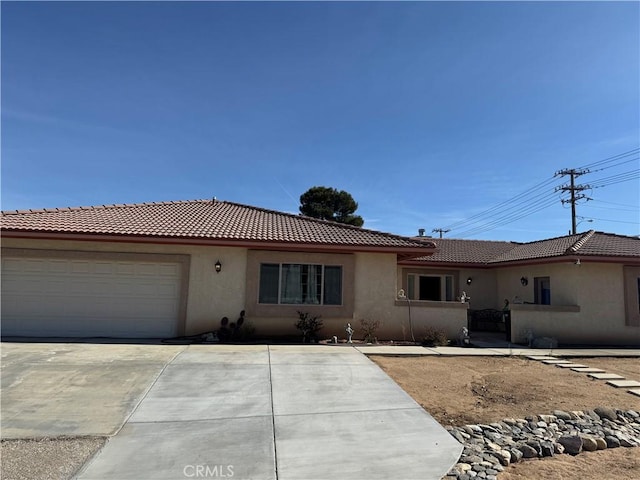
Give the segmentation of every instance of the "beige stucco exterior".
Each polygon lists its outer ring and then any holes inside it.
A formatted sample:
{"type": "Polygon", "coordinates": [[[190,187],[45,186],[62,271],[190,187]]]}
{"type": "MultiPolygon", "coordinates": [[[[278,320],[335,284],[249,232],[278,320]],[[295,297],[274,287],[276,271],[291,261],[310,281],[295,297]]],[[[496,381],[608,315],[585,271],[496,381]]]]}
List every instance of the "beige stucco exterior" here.
{"type": "Polygon", "coordinates": [[[322,316],[325,325],[320,336],[345,338],[345,323],[351,323],[356,332],[355,338],[362,338],[360,319],[379,320],[382,324],[376,336],[381,339],[408,340],[422,338],[426,326],[442,329],[452,339],[456,339],[461,328],[467,325],[467,309],[501,308],[505,299],[512,301],[512,342],[524,342],[529,329],[536,336],[556,337],[561,344],[597,344],[640,345],[640,322],[636,282],[639,266],[583,260],[579,266],[572,261],[486,268],[422,267],[415,265],[398,265],[396,254],[351,252],[327,253],[257,250],[243,247],[149,243],[25,239],[4,237],[3,253],[26,249],[59,255],[97,254],[149,256],[149,261],[158,258],[184,264],[183,301],[179,332],[190,335],[219,329],[221,317],[237,318],[241,310],[247,310],[247,318],[260,336],[298,334],[293,326],[299,310],[322,316]],[[257,293],[260,262],[278,262],[335,264],[343,266],[343,304],[339,306],[259,305],[257,293]],[[464,290],[471,298],[470,303],[410,301],[398,299],[398,290],[407,288],[406,273],[417,271],[453,274],[456,297],[464,290]],[[551,305],[513,305],[516,296],[526,302],[534,302],[534,277],[550,277],[551,305]],[[216,273],[214,264],[221,261],[223,271],[216,273]],[[521,277],[528,278],[528,285],[522,285],[521,277]]]}
{"type": "MultiPolygon", "coordinates": [[[[221,317],[227,317],[233,322],[242,310],[246,310],[247,318],[259,336],[298,334],[293,326],[298,310],[321,316],[324,324],[321,336],[328,338],[334,335],[345,339],[345,325],[350,322],[356,331],[355,338],[361,338],[360,319],[379,319],[382,324],[377,336],[382,339],[407,340],[411,338],[407,307],[397,303],[397,259],[394,253],[312,253],[254,250],[241,247],[117,242],[3,238],[3,254],[15,254],[17,250],[39,251],[41,255],[72,256],[76,255],[97,256],[108,254],[109,258],[117,260],[119,256],[134,256],[151,261],[161,258],[165,261],[187,262],[184,270],[183,308],[179,328],[179,334],[191,335],[219,329],[221,317]],[[257,292],[258,288],[259,266],[261,262],[319,263],[343,266],[343,306],[288,305],[259,305],[257,292]],[[214,266],[218,260],[222,265],[222,272],[216,273],[214,266]]],[[[416,338],[419,338],[427,323],[444,329],[453,337],[466,320],[466,314],[462,309],[441,308],[437,305],[430,305],[428,309],[416,305],[412,313],[412,322],[416,338]]]]}
{"type": "Polygon", "coordinates": [[[545,336],[554,337],[563,344],[636,345],[640,345],[640,327],[628,325],[627,314],[625,306],[625,283],[624,268],[622,264],[589,262],[583,260],[579,266],[573,261],[551,264],[503,268],[498,273],[498,294],[505,298],[512,298],[517,294],[524,302],[533,302],[533,277],[548,276],[551,282],[551,305],[512,305],[512,340],[516,342],[525,342],[527,330],[531,330],[536,337],[545,336]],[[523,286],[520,280],[523,276],[529,279],[528,285],[523,286]]]}

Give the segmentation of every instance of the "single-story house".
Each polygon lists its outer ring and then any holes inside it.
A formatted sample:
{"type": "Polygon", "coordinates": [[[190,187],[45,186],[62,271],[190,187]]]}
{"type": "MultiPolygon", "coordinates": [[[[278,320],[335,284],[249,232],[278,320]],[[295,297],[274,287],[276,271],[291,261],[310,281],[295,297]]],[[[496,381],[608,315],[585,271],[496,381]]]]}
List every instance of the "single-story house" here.
{"type": "MultiPolygon", "coordinates": [[[[2,212],[2,336],[164,338],[218,330],[222,316],[235,321],[243,309],[257,335],[294,335],[298,311],[321,316],[324,323],[323,336],[344,338],[347,322],[352,324],[357,334],[359,319],[381,320],[380,338],[409,338],[411,327],[406,309],[396,307],[398,261],[431,255],[436,249],[433,243],[307,217],[215,200],[204,200],[2,212]]],[[[466,322],[466,315],[450,316],[451,309],[435,320],[453,336],[466,322]]],[[[455,310],[465,313],[459,304],[455,310]]]]}
{"type": "Polygon", "coordinates": [[[347,322],[358,332],[360,319],[382,321],[377,337],[398,340],[420,339],[427,326],[442,330],[453,340],[473,317],[468,311],[501,310],[505,299],[510,299],[510,340],[523,343],[530,329],[535,336],[553,336],[563,343],[640,345],[640,239],[596,232],[526,243],[404,237],[307,217],[215,200],[204,200],[2,212],[2,336],[61,337],[167,338],[218,330],[222,316],[235,320],[242,310],[258,336],[293,335],[299,311],[321,316],[325,326],[320,335],[344,338],[347,322]]]}
{"type": "Polygon", "coordinates": [[[612,345],[640,345],[640,238],[592,231],[584,233],[525,243],[495,241],[422,238],[437,244],[437,250],[433,255],[399,261],[398,273],[402,287],[408,291],[416,313],[418,304],[430,305],[442,300],[454,301],[463,293],[468,297],[470,325],[472,332],[476,327],[483,329],[484,312],[497,312],[497,320],[504,320],[502,313],[507,300],[509,304],[510,329],[502,326],[511,342],[526,343],[530,332],[534,337],[552,337],[565,344],[612,345]],[[474,324],[475,314],[479,314],[480,320],[474,324]]]}

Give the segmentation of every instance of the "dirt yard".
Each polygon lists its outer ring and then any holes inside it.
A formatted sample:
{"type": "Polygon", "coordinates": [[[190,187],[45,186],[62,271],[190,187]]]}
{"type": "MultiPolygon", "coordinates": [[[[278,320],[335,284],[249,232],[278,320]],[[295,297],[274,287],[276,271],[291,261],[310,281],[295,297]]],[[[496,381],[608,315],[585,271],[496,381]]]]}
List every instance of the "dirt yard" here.
{"type": "MultiPolygon", "coordinates": [[[[495,422],[507,417],[522,417],[533,414],[549,414],[554,410],[590,410],[598,406],[605,406],[640,411],[640,398],[627,393],[625,389],[615,389],[602,381],[592,380],[585,375],[522,358],[467,357],[393,357],[372,356],[371,358],[436,419],[443,425],[458,425],[495,422]]],[[[499,480],[529,480],[548,479],[569,480],[640,479],[640,448],[623,448],[582,454],[576,457],[564,455],[542,460],[525,461],[509,467],[499,476],[499,480]]],[[[608,358],[604,359],[572,359],[579,363],[640,380],[640,363],[639,359],[608,358]]]]}

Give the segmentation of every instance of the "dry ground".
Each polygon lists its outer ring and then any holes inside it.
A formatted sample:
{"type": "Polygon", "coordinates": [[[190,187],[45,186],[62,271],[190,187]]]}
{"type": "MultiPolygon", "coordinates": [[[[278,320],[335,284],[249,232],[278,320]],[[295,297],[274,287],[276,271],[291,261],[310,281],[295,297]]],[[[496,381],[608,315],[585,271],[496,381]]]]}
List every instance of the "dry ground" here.
{"type": "MultiPolygon", "coordinates": [[[[605,406],[640,411],[640,398],[627,393],[625,389],[617,389],[579,373],[521,358],[471,357],[390,357],[372,356],[371,358],[436,419],[443,425],[458,425],[495,422],[507,417],[522,417],[533,414],[548,414],[555,410],[590,410],[598,406],[605,406]]],[[[640,447],[587,453],[574,457],[563,455],[549,459],[528,461],[512,466],[499,476],[499,480],[529,480],[548,479],[569,480],[640,479],[640,447]]],[[[604,369],[610,373],[617,373],[640,381],[640,361],[636,359],[613,358],[589,359],[574,359],[591,367],[604,369]]]]}

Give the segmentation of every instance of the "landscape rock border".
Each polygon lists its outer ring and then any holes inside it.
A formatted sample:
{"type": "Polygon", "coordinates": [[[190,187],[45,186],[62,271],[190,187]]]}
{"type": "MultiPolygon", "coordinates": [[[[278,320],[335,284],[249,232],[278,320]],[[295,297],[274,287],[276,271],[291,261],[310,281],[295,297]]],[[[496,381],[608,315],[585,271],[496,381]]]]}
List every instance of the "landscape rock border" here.
{"type": "Polygon", "coordinates": [[[443,479],[449,480],[469,480],[473,479],[496,480],[499,472],[503,471],[507,465],[529,458],[550,457],[560,453],[576,455],[584,451],[591,451],[621,447],[640,447],[640,413],[633,410],[622,410],[605,407],[598,407],[593,410],[568,412],[557,410],[550,415],[533,415],[520,419],[506,418],[499,422],[488,424],[466,425],[459,427],[445,426],[450,434],[464,446],[463,452],[458,462],[443,479]]]}

